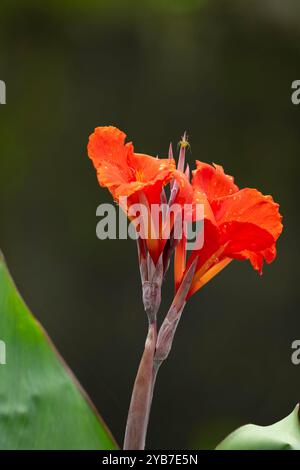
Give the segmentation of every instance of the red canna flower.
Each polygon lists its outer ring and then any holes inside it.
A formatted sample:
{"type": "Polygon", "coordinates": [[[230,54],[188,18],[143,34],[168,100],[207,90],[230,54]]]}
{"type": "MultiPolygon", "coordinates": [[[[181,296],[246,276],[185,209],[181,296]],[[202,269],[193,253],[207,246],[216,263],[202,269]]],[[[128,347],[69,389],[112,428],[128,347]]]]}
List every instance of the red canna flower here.
{"type": "Polygon", "coordinates": [[[274,202],[272,196],[265,196],[255,189],[246,188],[239,190],[231,176],[225,174],[222,167],[218,165],[213,166],[197,161],[197,168],[193,172],[192,186],[194,191],[194,201],[204,205],[204,244],[201,249],[193,251],[184,270],[182,268],[185,264],[183,257],[180,253],[175,256],[175,275],[177,289],[179,285],[178,278],[182,279],[185,272],[197,258],[195,272],[187,298],[197,291],[234,259],[242,260],[249,259],[253,267],[261,274],[264,260],[269,264],[276,258],[276,242],[282,230],[281,217],[278,204],[274,202]]]}
{"type": "MultiPolygon", "coordinates": [[[[120,202],[121,197],[127,197],[127,210],[133,204],[142,203],[150,208],[155,204],[159,205],[163,186],[172,178],[175,168],[175,163],[173,159],[160,159],[147,155],[135,153],[131,142],[125,144],[126,134],[115,127],[111,126],[97,127],[89,139],[88,148],[88,155],[92,160],[97,172],[98,180],[101,186],[107,187],[117,202],[120,202]]],[[[148,225],[149,235],[147,239],[147,243],[152,259],[156,263],[162,251],[163,247],[158,233],[155,237],[151,235],[151,221],[149,212],[149,221],[148,225]]]]}
{"type": "MultiPolygon", "coordinates": [[[[155,266],[161,254],[169,250],[167,258],[169,259],[173,248],[175,252],[174,273],[176,292],[186,273],[197,258],[194,276],[187,297],[188,298],[199,289],[234,259],[242,260],[248,259],[254,268],[261,274],[264,261],[271,263],[276,258],[276,242],[282,230],[281,218],[278,207],[271,196],[265,196],[255,189],[247,188],[240,190],[232,177],[226,174],[220,165],[210,165],[197,160],[191,183],[189,181],[189,169],[184,170],[187,142],[185,133],[182,137],[178,166],[176,170],[171,146],[168,159],[160,159],[135,152],[131,142],[125,144],[126,134],[113,126],[97,127],[89,139],[88,153],[94,164],[100,185],[107,187],[116,201],[120,203],[121,197],[127,196],[127,210],[132,204],[142,202],[148,209],[148,230],[146,245],[155,266]],[[151,207],[167,201],[163,187],[171,181],[169,205],[170,210],[176,204],[182,207],[186,204],[202,204],[204,208],[203,228],[204,232],[204,245],[199,249],[193,250],[186,264],[186,237],[183,229],[182,238],[176,242],[167,240],[163,220],[160,218],[158,227],[152,233],[151,207]]],[[[146,257],[145,246],[140,244],[140,256],[146,257]]],[[[174,221],[174,216],[171,222],[171,238],[174,221]]]]}

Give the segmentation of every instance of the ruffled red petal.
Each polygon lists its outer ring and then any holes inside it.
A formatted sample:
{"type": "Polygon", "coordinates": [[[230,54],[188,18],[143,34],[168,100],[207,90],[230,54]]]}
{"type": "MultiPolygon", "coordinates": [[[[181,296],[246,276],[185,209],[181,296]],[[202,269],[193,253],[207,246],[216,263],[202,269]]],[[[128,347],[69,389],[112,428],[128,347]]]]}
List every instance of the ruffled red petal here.
{"type": "MultiPolygon", "coordinates": [[[[175,169],[175,164],[174,160],[168,159],[160,159],[152,157],[148,155],[134,153],[132,142],[125,144],[126,134],[115,127],[111,126],[105,126],[103,127],[97,127],[89,139],[88,148],[88,154],[97,170],[97,174],[100,185],[107,187],[111,192],[117,201],[122,196],[130,197],[141,191],[145,191],[149,197],[149,203],[154,203],[152,199],[159,203],[157,196],[162,186],[170,180],[175,169]]],[[[132,202],[138,202],[138,198],[133,198],[132,202]]]]}
{"type": "Polygon", "coordinates": [[[238,191],[239,188],[234,184],[234,180],[232,176],[225,174],[222,166],[214,164],[214,166],[196,160],[196,170],[192,171],[193,175],[192,184],[195,188],[197,188],[204,192],[210,202],[218,198],[232,194],[238,191]]]}
{"type": "Polygon", "coordinates": [[[133,148],[132,143],[125,143],[126,134],[113,126],[105,126],[103,127],[97,127],[92,135],[90,136],[88,146],[88,154],[94,165],[97,171],[99,183],[103,186],[110,187],[126,181],[130,181],[133,177],[132,172],[128,164],[128,157],[133,154],[133,148]]]}
{"type": "Polygon", "coordinates": [[[226,245],[224,254],[233,258],[242,259],[249,258],[254,268],[261,271],[263,259],[271,261],[275,258],[274,244],[278,238],[282,230],[281,216],[279,213],[279,206],[273,200],[271,196],[265,196],[255,189],[246,188],[234,194],[214,201],[211,206],[220,230],[220,243],[226,245]],[[270,256],[270,250],[272,246],[273,257],[270,256]]]}

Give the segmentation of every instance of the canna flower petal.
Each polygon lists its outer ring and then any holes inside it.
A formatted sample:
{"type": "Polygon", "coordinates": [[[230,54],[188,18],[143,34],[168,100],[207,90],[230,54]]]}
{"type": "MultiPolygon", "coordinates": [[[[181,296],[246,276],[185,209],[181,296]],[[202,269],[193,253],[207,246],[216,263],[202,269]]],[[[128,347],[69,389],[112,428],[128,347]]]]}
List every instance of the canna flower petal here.
{"type": "Polygon", "coordinates": [[[148,155],[140,154],[134,154],[128,156],[128,164],[132,171],[133,175],[130,181],[122,182],[115,191],[116,198],[118,199],[122,196],[127,196],[129,197],[142,190],[146,194],[149,204],[160,204],[160,196],[162,188],[172,177],[173,172],[175,168],[175,162],[169,159],[160,159],[152,157],[148,155]]]}
{"type": "Polygon", "coordinates": [[[160,194],[161,188],[170,180],[175,169],[175,162],[171,159],[160,159],[147,155],[135,153],[131,142],[125,144],[126,134],[115,127],[111,126],[106,126],[102,127],[97,127],[89,139],[88,148],[88,154],[92,161],[97,171],[97,175],[100,185],[108,188],[117,202],[121,196],[137,196],[132,198],[131,203],[138,202],[138,192],[143,191],[147,194],[148,201],[150,204],[159,202],[158,194],[160,194]]]}
{"type": "Polygon", "coordinates": [[[239,253],[235,254],[235,259],[244,260],[248,259],[250,262],[253,268],[258,271],[260,275],[262,274],[262,270],[264,261],[269,264],[273,262],[276,257],[276,245],[275,242],[272,246],[264,250],[256,252],[253,252],[249,250],[244,250],[239,253]]]}
{"type": "Polygon", "coordinates": [[[212,202],[212,207],[220,232],[220,243],[227,246],[223,254],[234,258],[243,259],[248,258],[253,261],[253,267],[261,271],[263,259],[273,260],[276,254],[274,250],[274,244],[278,238],[282,230],[281,217],[279,213],[279,206],[273,200],[271,196],[265,196],[255,189],[246,188],[230,196],[226,196],[212,202]],[[268,251],[272,248],[272,252],[268,251]]]}
{"type": "Polygon", "coordinates": [[[226,196],[234,193],[238,191],[238,187],[234,183],[234,179],[232,176],[225,174],[222,166],[215,164],[213,166],[196,160],[196,170],[193,171],[193,177],[192,184],[197,190],[201,190],[206,196],[209,202],[211,202],[216,199],[220,197],[226,196]]]}
{"type": "Polygon", "coordinates": [[[133,178],[133,173],[128,164],[128,156],[133,154],[133,147],[131,143],[125,144],[126,134],[113,126],[107,126],[103,127],[97,127],[92,135],[90,136],[88,146],[88,154],[95,167],[100,185],[109,188],[113,194],[116,187],[129,181],[133,178]]]}
{"type": "Polygon", "coordinates": [[[232,260],[231,258],[225,257],[220,261],[212,265],[212,267],[207,269],[205,273],[201,276],[194,276],[194,278],[187,296],[187,300],[189,298],[207,283],[227,266],[232,260]]]}

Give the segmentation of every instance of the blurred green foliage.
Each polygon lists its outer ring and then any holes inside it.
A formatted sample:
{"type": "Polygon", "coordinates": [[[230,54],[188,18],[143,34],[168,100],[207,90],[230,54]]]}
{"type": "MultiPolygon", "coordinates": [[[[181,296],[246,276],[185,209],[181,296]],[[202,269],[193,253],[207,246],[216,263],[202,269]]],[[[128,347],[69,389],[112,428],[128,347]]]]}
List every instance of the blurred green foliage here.
{"type": "Polygon", "coordinates": [[[250,424],[241,427],[232,433],[227,437],[217,446],[217,450],[300,450],[300,435],[299,412],[299,405],[297,405],[293,411],[293,412],[283,419],[269,426],[261,426],[250,424]]]}
{"type": "Polygon", "coordinates": [[[0,327],[1,335],[5,340],[5,349],[7,353],[7,361],[0,369],[0,393],[1,397],[0,416],[0,450],[79,450],[101,450],[118,448],[107,428],[82,389],[55,350],[51,342],[39,324],[31,314],[19,294],[10,276],[0,251],[0,327]]]}

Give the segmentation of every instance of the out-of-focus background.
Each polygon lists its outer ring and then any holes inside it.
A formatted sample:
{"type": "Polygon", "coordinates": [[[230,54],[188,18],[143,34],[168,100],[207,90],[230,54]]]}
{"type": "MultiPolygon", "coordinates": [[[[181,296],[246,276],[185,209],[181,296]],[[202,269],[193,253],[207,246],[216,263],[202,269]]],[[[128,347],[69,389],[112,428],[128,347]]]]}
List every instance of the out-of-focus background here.
{"type": "MultiPolygon", "coordinates": [[[[170,140],[176,145],[183,131],[187,129],[192,148],[191,163],[195,158],[222,164],[240,186],[256,187],[280,202],[285,228],[278,245],[278,258],[272,266],[267,266],[261,279],[247,263],[234,262],[190,300],[179,328],[172,353],[159,375],[149,430],[148,448],[191,449],[212,448],[234,428],[245,423],[270,424],[288,414],[300,399],[300,368],[291,363],[291,342],[300,337],[299,294],[299,192],[300,108],[291,103],[291,82],[300,78],[300,3],[296,0],[216,1],[194,0],[75,0],[14,1],[2,0],[0,19],[0,77],[7,85],[7,104],[0,107],[0,244],[20,291],[92,398],[117,439],[121,444],[132,387],[146,333],[146,319],[141,304],[136,249],[133,241],[99,241],[96,237],[96,207],[111,196],[97,184],[94,170],[86,155],[87,138],[95,126],[113,124],[126,131],[137,151],[165,156],[170,140]]],[[[164,289],[163,315],[172,299],[171,279],[164,289]]]]}

